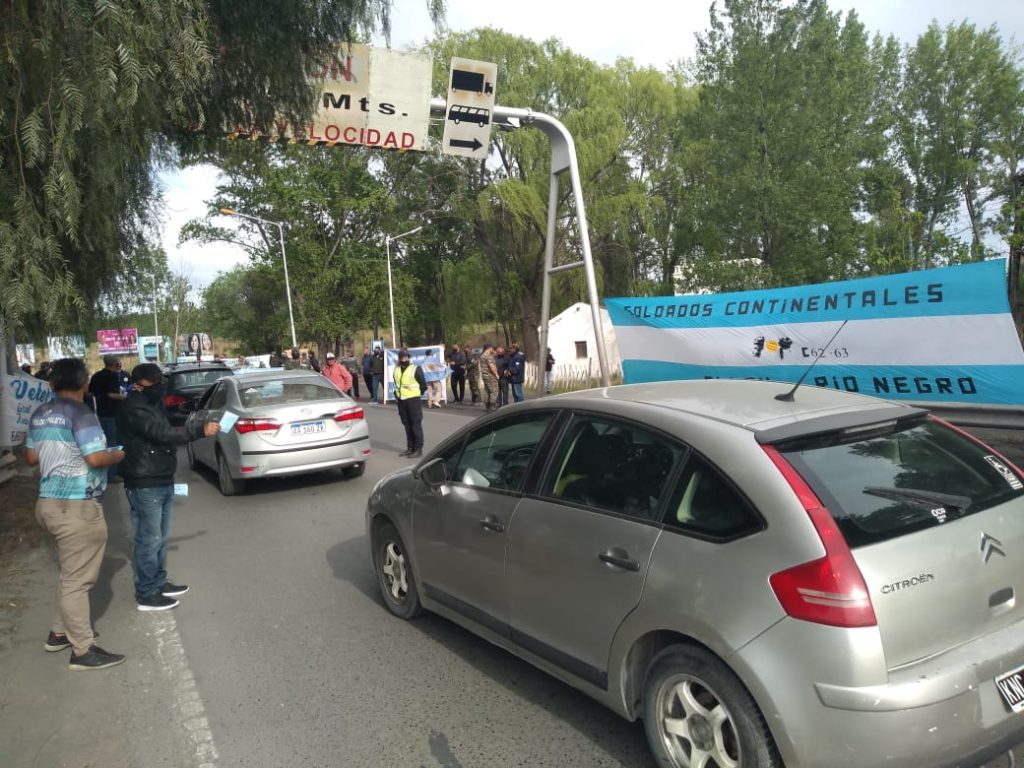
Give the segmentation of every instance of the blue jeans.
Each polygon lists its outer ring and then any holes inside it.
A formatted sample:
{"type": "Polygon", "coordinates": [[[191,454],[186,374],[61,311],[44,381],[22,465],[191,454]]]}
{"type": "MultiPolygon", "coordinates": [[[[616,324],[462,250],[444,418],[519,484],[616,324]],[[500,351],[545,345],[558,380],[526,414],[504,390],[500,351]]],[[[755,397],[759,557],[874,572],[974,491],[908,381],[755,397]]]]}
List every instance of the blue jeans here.
{"type": "Polygon", "coordinates": [[[136,597],[140,599],[155,596],[167,580],[166,565],[166,545],[168,540],[174,494],[172,485],[132,489],[126,489],[134,532],[132,551],[136,597]]]}
{"type": "MultiPolygon", "coordinates": [[[[112,447],[118,445],[117,436],[116,417],[98,417],[103,432],[106,438],[107,446],[112,447]]],[[[117,464],[109,465],[107,476],[108,482],[114,480],[118,475],[117,464]]]]}
{"type": "Polygon", "coordinates": [[[517,403],[524,401],[523,388],[523,383],[519,382],[510,382],[512,394],[513,402],[517,403]]]}

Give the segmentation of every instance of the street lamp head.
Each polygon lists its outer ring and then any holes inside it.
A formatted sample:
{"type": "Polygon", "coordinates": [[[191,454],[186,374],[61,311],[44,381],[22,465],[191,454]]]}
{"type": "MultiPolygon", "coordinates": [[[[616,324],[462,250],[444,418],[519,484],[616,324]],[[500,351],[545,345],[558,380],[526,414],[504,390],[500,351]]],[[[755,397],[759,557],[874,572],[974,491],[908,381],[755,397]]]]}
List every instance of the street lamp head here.
{"type": "Polygon", "coordinates": [[[236,215],[236,211],[231,208],[223,207],[219,209],[219,213],[226,215],[236,215]]]}
{"type": "Polygon", "coordinates": [[[172,309],[174,312],[178,312],[179,310],[179,306],[178,304],[174,304],[172,305],[172,309]]]}

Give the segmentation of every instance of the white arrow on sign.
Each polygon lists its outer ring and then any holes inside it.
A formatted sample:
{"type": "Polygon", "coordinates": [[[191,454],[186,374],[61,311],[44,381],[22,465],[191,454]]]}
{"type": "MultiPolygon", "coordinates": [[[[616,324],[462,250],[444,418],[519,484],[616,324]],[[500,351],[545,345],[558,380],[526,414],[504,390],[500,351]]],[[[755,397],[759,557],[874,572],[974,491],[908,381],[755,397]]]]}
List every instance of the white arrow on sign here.
{"type": "Polygon", "coordinates": [[[496,63],[478,61],[454,57],[451,63],[446,100],[445,119],[441,150],[446,154],[477,158],[484,158],[488,155],[492,120],[495,101],[496,63]]]}

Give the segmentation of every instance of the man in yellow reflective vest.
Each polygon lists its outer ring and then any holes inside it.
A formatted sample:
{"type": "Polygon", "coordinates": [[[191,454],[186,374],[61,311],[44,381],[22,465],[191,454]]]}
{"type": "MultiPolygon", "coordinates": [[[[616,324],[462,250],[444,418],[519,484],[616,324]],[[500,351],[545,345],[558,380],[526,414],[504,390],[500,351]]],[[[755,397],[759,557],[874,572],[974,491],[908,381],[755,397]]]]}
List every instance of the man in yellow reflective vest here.
{"type": "Polygon", "coordinates": [[[423,373],[419,366],[411,364],[409,349],[401,348],[398,354],[398,366],[393,370],[394,392],[400,418],[406,432],[407,450],[398,456],[413,458],[421,458],[424,440],[422,426],[422,407],[421,396],[426,392],[427,386],[423,373]]]}

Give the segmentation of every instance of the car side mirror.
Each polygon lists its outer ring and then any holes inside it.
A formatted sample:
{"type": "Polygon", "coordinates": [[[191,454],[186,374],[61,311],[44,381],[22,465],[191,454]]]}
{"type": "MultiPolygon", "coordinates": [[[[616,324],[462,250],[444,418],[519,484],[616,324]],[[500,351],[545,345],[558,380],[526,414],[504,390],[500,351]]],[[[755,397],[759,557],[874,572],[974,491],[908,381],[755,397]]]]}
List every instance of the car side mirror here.
{"type": "Polygon", "coordinates": [[[422,479],[428,487],[435,490],[445,486],[447,482],[447,467],[443,458],[438,457],[427,462],[423,465],[417,468],[415,474],[418,479],[422,479]]]}

